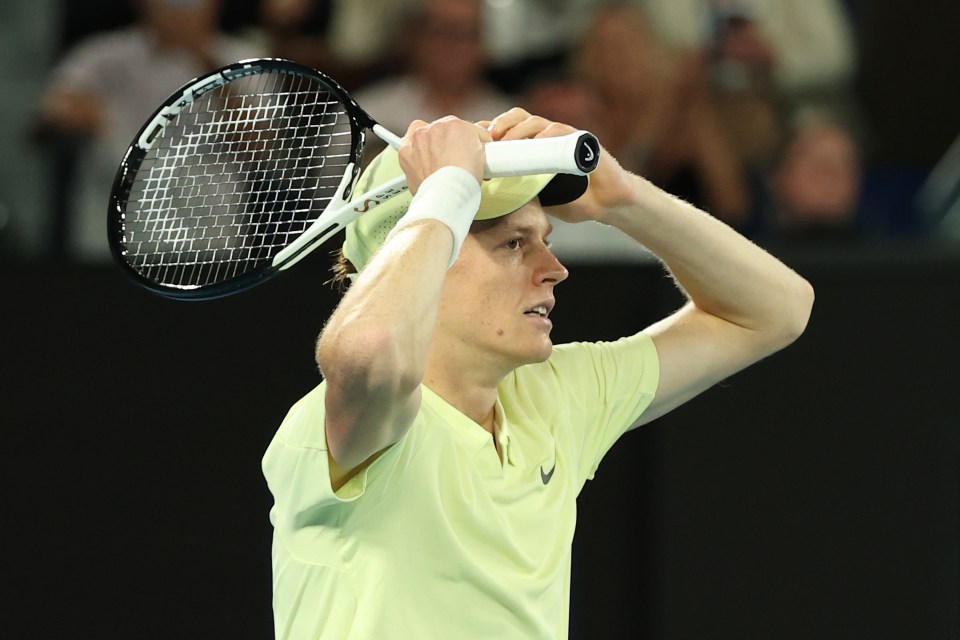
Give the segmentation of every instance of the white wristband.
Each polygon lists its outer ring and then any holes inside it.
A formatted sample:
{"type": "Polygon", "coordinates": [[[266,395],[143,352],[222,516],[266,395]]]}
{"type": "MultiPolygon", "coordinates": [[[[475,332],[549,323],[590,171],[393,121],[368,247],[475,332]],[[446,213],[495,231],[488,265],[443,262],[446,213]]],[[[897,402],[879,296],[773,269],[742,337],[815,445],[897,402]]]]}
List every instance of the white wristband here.
{"type": "Polygon", "coordinates": [[[412,199],[408,210],[387,236],[388,241],[398,231],[419,221],[429,219],[441,222],[452,231],[454,243],[449,265],[452,265],[458,257],[461,247],[480,205],[481,195],[480,185],[477,178],[461,167],[451,165],[440,168],[425,179],[412,199]]]}

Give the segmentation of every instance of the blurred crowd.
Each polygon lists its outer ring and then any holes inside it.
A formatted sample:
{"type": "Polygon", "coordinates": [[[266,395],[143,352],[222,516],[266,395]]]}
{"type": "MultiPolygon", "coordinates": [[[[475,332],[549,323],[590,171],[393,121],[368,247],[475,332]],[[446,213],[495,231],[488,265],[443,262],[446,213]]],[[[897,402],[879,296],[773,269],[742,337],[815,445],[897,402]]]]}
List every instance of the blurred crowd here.
{"type": "MultiPolygon", "coordinates": [[[[338,80],[385,127],[402,135],[410,121],[452,114],[471,120],[487,119],[513,106],[593,132],[624,166],[732,225],[761,244],[848,242],[883,233],[912,234],[920,225],[888,223],[884,207],[870,207],[869,152],[872,134],[863,122],[854,87],[858,66],[853,4],[839,0],[287,0],[131,0],[130,23],[84,34],[60,50],[30,121],[30,140],[56,159],[57,183],[65,186],[62,197],[55,199],[50,251],[70,261],[108,260],[104,228],[107,198],[118,163],[137,129],[167,95],[191,78],[220,65],[255,56],[286,57],[321,70],[338,80]]],[[[642,250],[605,227],[571,230],[559,225],[554,243],[561,258],[594,260],[642,258],[642,250]]],[[[903,194],[920,185],[907,181],[903,194]]]]}

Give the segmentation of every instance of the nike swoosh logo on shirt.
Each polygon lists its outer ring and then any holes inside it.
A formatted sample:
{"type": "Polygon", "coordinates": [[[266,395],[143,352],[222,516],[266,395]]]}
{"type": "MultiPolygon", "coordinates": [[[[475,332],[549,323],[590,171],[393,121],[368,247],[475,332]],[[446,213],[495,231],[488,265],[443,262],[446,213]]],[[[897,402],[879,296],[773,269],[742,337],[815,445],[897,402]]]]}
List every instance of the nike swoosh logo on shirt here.
{"type": "Polygon", "coordinates": [[[541,465],[540,470],[540,474],[542,482],[545,486],[549,483],[555,471],[556,467],[556,461],[553,466],[548,473],[545,473],[541,465]]]}

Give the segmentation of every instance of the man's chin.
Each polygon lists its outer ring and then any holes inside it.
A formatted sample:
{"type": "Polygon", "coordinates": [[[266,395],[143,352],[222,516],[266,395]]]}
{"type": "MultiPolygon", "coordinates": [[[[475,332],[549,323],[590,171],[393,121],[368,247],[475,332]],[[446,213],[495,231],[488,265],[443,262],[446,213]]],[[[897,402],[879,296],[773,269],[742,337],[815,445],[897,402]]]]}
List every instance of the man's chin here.
{"type": "Polygon", "coordinates": [[[541,348],[537,353],[532,355],[530,362],[530,364],[539,363],[546,361],[552,353],[553,346],[552,342],[548,342],[546,346],[541,348]]]}
{"type": "Polygon", "coordinates": [[[512,354],[511,360],[514,362],[516,367],[532,364],[536,364],[544,362],[549,359],[552,353],[553,346],[552,342],[548,342],[530,350],[512,354]]]}

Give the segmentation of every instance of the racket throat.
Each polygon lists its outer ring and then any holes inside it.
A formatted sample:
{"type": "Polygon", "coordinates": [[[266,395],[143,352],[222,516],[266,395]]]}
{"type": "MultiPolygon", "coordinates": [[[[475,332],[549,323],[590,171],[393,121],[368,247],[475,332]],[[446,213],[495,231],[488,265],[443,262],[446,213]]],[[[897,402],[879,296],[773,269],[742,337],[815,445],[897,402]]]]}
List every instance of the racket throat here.
{"type": "Polygon", "coordinates": [[[323,214],[293,242],[275,255],[272,261],[272,266],[277,269],[284,270],[294,265],[307,254],[316,245],[325,241],[347,224],[350,220],[344,222],[335,215],[331,216],[327,215],[331,211],[338,212],[344,210],[347,201],[344,197],[352,183],[354,176],[354,163],[350,162],[347,166],[335,192],[328,203],[323,214]]]}

